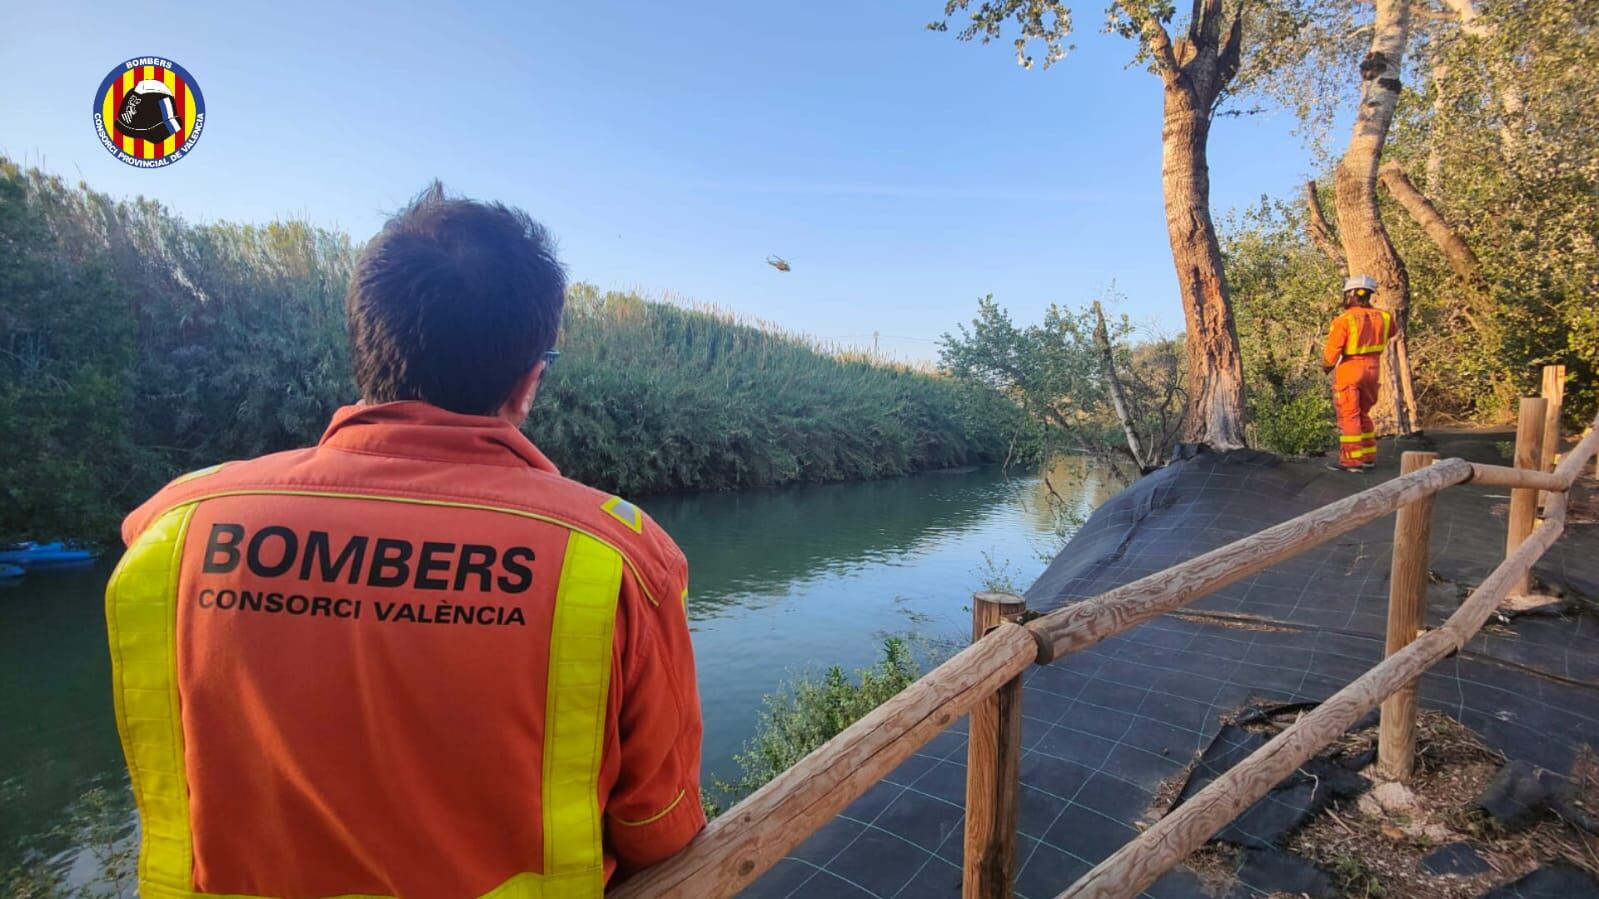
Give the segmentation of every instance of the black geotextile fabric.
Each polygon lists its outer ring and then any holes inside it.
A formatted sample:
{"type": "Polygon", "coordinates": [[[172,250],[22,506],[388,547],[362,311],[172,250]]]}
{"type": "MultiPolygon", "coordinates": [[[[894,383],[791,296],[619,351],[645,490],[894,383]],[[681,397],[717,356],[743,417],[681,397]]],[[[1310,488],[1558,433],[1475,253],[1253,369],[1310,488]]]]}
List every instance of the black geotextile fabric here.
{"type": "MultiPolygon", "coordinates": [[[[1248,617],[1244,621],[1165,616],[1024,675],[1018,897],[1052,897],[1154,820],[1150,810],[1161,782],[1178,777],[1223,732],[1222,718],[1249,704],[1318,703],[1382,659],[1393,519],[1388,516],[1191,605],[1190,610],[1248,617]]],[[[1431,449],[1476,461],[1501,462],[1502,434],[1437,435],[1402,447],[1383,442],[1379,471],[1361,476],[1328,471],[1316,463],[1284,463],[1265,453],[1201,454],[1156,472],[1104,504],[1028,592],[1029,607],[1045,611],[1087,598],[1362,489],[1396,473],[1398,449],[1431,449]]],[[[964,793],[965,721],[935,739],[751,886],[743,895],[759,897],[954,897],[960,893],[964,793]]],[[[1567,773],[1579,749],[1599,742],[1599,621],[1574,612],[1551,618],[1519,618],[1491,629],[1421,679],[1421,702],[1455,717],[1508,757],[1567,773]]],[[[1505,492],[1458,486],[1439,496],[1434,520],[1428,626],[1439,623],[1504,554],[1505,492]]],[[[1535,570],[1537,581],[1568,596],[1599,600],[1599,528],[1576,524],[1535,570]]],[[[1144,894],[1156,897],[1201,896],[1198,878],[1179,867],[1144,894]]],[[[1236,896],[1265,894],[1276,884],[1250,881],[1281,863],[1266,856],[1241,868],[1236,896]]],[[[1230,834],[1244,844],[1271,844],[1244,820],[1230,834]]]]}

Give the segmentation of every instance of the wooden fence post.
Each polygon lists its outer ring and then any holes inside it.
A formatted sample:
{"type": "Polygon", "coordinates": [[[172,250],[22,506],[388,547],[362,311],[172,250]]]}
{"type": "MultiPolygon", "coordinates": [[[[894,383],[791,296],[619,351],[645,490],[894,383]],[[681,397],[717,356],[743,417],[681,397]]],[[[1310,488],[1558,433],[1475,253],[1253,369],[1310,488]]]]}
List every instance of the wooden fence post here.
{"type": "MultiPolygon", "coordinates": [[[[1541,471],[1553,471],[1560,448],[1560,424],[1566,375],[1566,365],[1559,364],[1543,366],[1541,396],[1548,402],[1542,440],[1541,471]]],[[[1548,500],[1552,494],[1546,491],[1539,494],[1540,509],[1548,500]]]]}
{"type": "MultiPolygon", "coordinates": [[[[1386,644],[1386,655],[1391,656],[1415,640],[1422,625],[1429,568],[1429,546],[1432,515],[1433,495],[1426,495],[1400,508],[1396,515],[1392,558],[1386,644]]],[[[1386,776],[1399,781],[1409,781],[1413,771],[1416,725],[1416,685],[1413,681],[1382,702],[1379,737],[1379,768],[1386,776]]],[[[1439,456],[1431,452],[1405,452],[1402,456],[1401,474],[1408,474],[1433,464],[1439,456]]]]}
{"type": "MultiPolygon", "coordinates": [[[[1514,467],[1524,469],[1539,469],[1541,464],[1541,445],[1544,432],[1547,402],[1544,398],[1523,398],[1520,402],[1518,426],[1515,446],[1514,467]]],[[[1507,557],[1531,534],[1535,523],[1538,490],[1531,488],[1513,488],[1511,492],[1506,550],[1507,557]]],[[[1530,590],[1530,569],[1510,587],[1509,595],[1524,595],[1530,590]]]]}
{"type": "MultiPolygon", "coordinates": [[[[969,722],[963,880],[963,899],[1010,899],[1015,870],[1021,725],[1022,675],[1018,675],[972,709],[969,722]]],[[[1024,598],[1006,593],[979,593],[973,596],[973,642],[981,638],[988,630],[1006,620],[1016,620],[1025,610],[1024,598]]]]}

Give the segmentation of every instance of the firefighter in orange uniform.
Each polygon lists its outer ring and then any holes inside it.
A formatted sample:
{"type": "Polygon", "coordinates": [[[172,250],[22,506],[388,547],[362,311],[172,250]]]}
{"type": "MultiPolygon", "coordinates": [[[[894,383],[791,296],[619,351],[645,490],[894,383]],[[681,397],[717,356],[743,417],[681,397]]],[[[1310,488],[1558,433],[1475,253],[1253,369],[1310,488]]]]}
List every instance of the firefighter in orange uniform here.
{"type": "Polygon", "coordinates": [[[519,210],[446,197],[437,184],[387,224],[365,249],[349,284],[347,316],[361,403],[338,410],[317,446],[217,466],[178,478],[128,517],[123,532],[129,547],[107,586],[107,608],[116,716],[141,817],[140,894],[148,899],[204,896],[600,897],[614,877],[663,860],[683,847],[704,825],[699,796],[701,721],[685,607],[688,566],[674,542],[635,505],[564,478],[518,429],[554,356],[566,280],[546,232],[519,210]]]}
{"type": "Polygon", "coordinates": [[[1373,308],[1370,303],[1378,285],[1372,277],[1361,275],[1346,279],[1343,292],[1344,311],[1333,320],[1324,349],[1323,370],[1333,374],[1334,401],[1340,434],[1340,457],[1329,468],[1351,472],[1359,472],[1375,467],[1377,449],[1375,427],[1369,412],[1377,401],[1381,356],[1392,334],[1392,318],[1389,312],[1373,308]]]}

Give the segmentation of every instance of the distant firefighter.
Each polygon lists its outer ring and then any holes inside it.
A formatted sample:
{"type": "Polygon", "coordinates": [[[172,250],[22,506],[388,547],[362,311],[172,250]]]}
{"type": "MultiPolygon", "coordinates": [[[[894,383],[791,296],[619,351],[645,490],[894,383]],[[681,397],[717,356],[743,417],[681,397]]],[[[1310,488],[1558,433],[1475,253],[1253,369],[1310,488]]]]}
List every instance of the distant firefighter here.
{"type": "Polygon", "coordinates": [[[125,136],[152,141],[162,141],[179,133],[182,129],[175,107],[175,97],[171,89],[160,80],[146,79],[138,83],[124,98],[115,119],[116,129],[125,136]]]}
{"type": "Polygon", "coordinates": [[[1334,402],[1340,434],[1340,459],[1329,467],[1358,473],[1375,466],[1377,450],[1375,427],[1369,413],[1378,398],[1380,359],[1392,335],[1393,325],[1391,313],[1371,307],[1371,300],[1378,286],[1374,278],[1358,274],[1345,280],[1343,292],[1344,311],[1334,319],[1323,352],[1323,370],[1334,375],[1334,402]]]}
{"type": "Polygon", "coordinates": [[[791,271],[791,266],[786,260],[773,254],[766,259],[767,264],[782,272],[787,272],[791,271]]]}

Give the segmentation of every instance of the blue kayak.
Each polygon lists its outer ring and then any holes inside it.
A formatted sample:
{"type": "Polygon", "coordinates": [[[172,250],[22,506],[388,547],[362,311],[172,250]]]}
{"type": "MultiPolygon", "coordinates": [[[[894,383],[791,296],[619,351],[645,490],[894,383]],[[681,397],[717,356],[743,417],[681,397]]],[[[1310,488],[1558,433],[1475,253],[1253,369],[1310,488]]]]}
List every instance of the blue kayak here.
{"type": "Polygon", "coordinates": [[[96,554],[90,550],[69,545],[60,541],[46,543],[28,542],[13,544],[0,548],[0,563],[30,569],[68,566],[92,561],[96,554]]]}

